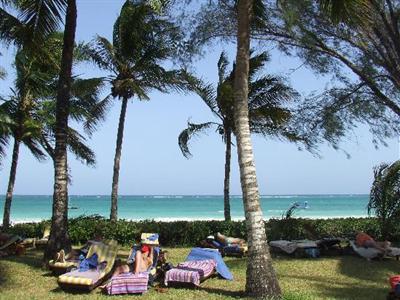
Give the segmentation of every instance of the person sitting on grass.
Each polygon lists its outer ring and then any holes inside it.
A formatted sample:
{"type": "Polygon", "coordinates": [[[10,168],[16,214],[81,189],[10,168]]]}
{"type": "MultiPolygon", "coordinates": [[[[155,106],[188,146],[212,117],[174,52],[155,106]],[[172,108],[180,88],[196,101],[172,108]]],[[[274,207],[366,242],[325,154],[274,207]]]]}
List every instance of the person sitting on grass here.
{"type": "MultiPolygon", "coordinates": [[[[113,274],[113,276],[120,275],[118,274],[126,273],[130,272],[135,274],[147,271],[149,267],[153,264],[154,256],[154,250],[152,246],[150,245],[142,244],[139,250],[137,250],[135,254],[135,258],[133,264],[131,263],[121,265],[117,267],[113,274]]],[[[130,258],[134,250],[133,247],[130,253],[129,256],[130,258]]]]}
{"type": "Polygon", "coordinates": [[[374,248],[378,250],[383,254],[385,254],[390,249],[387,249],[391,246],[391,242],[387,241],[380,242],[376,241],[370,236],[367,234],[363,232],[359,232],[356,236],[356,244],[358,247],[373,248],[374,248]]]}

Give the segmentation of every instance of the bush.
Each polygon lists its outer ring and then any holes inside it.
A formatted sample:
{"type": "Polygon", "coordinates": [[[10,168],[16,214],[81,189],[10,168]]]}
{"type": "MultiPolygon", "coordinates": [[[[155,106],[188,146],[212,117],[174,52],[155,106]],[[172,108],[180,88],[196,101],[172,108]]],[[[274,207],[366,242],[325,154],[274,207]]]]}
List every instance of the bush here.
{"type": "MultiPolygon", "coordinates": [[[[96,233],[100,233],[107,239],[114,239],[123,245],[130,245],[139,239],[141,232],[156,232],[160,234],[160,243],[164,246],[172,247],[179,246],[194,246],[201,240],[212,234],[220,232],[226,235],[238,237],[246,239],[246,229],[244,221],[187,221],[159,222],[151,220],[137,221],[120,220],[116,222],[112,222],[99,216],[83,216],[69,220],[69,234],[73,244],[81,244],[92,238],[96,233]]],[[[376,218],[353,218],[319,219],[288,218],[290,219],[271,219],[265,223],[268,240],[274,240],[285,239],[289,240],[298,239],[317,239],[325,237],[333,237],[354,238],[356,231],[364,231],[378,239],[382,238],[379,224],[376,218]]],[[[25,237],[42,237],[44,226],[50,222],[16,224],[10,228],[9,232],[25,237]]],[[[400,232],[393,232],[393,241],[400,241],[400,232]]]]}
{"type": "Polygon", "coordinates": [[[381,232],[385,239],[393,239],[393,233],[399,230],[399,226],[398,221],[400,217],[400,161],[397,161],[392,164],[382,164],[374,168],[374,181],[371,189],[370,198],[368,205],[368,214],[375,214],[378,220],[381,232]]]}

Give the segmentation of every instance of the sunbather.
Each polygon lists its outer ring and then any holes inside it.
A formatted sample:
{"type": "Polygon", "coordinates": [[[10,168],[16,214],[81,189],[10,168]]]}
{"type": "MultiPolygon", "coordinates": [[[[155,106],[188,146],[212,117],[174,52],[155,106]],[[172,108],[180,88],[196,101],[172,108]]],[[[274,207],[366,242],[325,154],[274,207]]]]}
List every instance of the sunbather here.
{"type": "Polygon", "coordinates": [[[245,240],[239,238],[229,237],[226,236],[218,232],[215,237],[216,237],[217,241],[218,241],[226,245],[240,245],[240,246],[246,243],[245,240]]]}
{"type": "MultiPolygon", "coordinates": [[[[154,254],[153,248],[152,246],[143,244],[138,251],[136,251],[134,263],[132,264],[124,264],[117,267],[113,275],[114,276],[124,273],[126,273],[131,272],[136,274],[139,273],[147,271],[149,267],[153,264],[154,254]]],[[[132,248],[131,253],[134,251],[132,248]]]]}
{"type": "Polygon", "coordinates": [[[358,247],[373,248],[374,248],[382,252],[382,253],[386,253],[389,247],[391,246],[391,242],[387,241],[380,242],[376,241],[370,236],[367,234],[363,232],[359,232],[356,236],[356,244],[358,247]]]}
{"type": "Polygon", "coordinates": [[[91,246],[95,244],[103,243],[103,236],[100,234],[95,234],[93,239],[92,240],[88,240],[84,246],[77,250],[72,249],[71,252],[66,255],[64,251],[65,250],[62,250],[55,255],[54,261],[57,262],[65,263],[66,261],[70,261],[79,260],[82,254],[84,259],[86,256],[90,247],[91,246]]]}

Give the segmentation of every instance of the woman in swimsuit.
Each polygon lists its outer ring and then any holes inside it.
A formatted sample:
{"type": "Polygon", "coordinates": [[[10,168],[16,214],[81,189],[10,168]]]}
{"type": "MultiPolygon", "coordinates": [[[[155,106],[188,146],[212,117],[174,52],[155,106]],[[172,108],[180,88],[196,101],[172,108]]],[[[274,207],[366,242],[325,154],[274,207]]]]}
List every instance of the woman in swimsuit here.
{"type": "MultiPolygon", "coordinates": [[[[147,271],[149,267],[153,264],[153,259],[154,251],[152,246],[142,244],[140,249],[136,252],[135,257],[134,264],[125,264],[118,266],[113,274],[113,276],[119,275],[119,274],[131,272],[136,274],[139,273],[147,271]]],[[[130,255],[128,256],[130,256],[133,250],[132,248],[130,255]]]]}

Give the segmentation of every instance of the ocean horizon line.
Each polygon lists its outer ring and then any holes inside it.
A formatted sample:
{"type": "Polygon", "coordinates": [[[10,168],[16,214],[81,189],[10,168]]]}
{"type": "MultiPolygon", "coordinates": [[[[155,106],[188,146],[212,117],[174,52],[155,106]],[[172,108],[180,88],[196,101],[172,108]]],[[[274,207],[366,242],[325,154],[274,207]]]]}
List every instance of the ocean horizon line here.
{"type": "MultiPolygon", "coordinates": [[[[292,193],[294,194],[289,193],[287,194],[260,194],[260,197],[286,196],[291,196],[289,197],[298,196],[366,196],[370,193],[292,193]]],[[[130,196],[144,197],[149,196],[192,196],[211,197],[215,196],[216,197],[220,197],[224,194],[120,194],[119,197],[130,196]]],[[[111,195],[109,194],[69,194],[69,197],[80,196],[87,196],[91,197],[95,196],[108,197],[111,195]]],[[[52,194],[22,194],[14,193],[14,196],[41,196],[52,197],[52,194]]],[[[242,197],[242,195],[238,194],[231,194],[230,197],[242,197]]]]}

